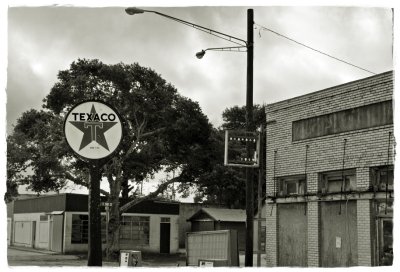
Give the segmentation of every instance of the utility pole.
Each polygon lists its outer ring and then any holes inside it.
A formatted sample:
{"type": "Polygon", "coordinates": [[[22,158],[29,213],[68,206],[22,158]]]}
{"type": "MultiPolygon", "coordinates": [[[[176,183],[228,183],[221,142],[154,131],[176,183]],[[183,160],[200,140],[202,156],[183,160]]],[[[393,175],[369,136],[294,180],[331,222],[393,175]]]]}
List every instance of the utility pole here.
{"type": "Polygon", "coordinates": [[[264,172],[265,162],[264,158],[265,152],[264,134],[265,132],[264,128],[264,124],[261,125],[260,138],[260,146],[259,167],[258,187],[257,190],[258,209],[257,228],[257,234],[258,238],[257,249],[257,267],[261,266],[261,231],[262,225],[261,227],[262,213],[262,185],[265,180],[264,177],[264,172]]]}
{"type": "MultiPolygon", "coordinates": [[[[254,47],[254,9],[247,9],[247,42],[241,39],[230,35],[207,28],[190,22],[155,11],[141,9],[133,7],[125,8],[126,13],[129,15],[141,14],[146,12],[149,13],[153,13],[172,20],[211,34],[215,36],[232,42],[239,46],[230,47],[208,48],[200,52],[196,53],[196,57],[200,59],[205,55],[206,51],[210,50],[221,51],[233,51],[244,52],[240,49],[247,48],[247,68],[246,91],[246,132],[255,132],[255,128],[253,120],[253,69],[254,47]]],[[[246,170],[246,245],[245,266],[253,266],[253,238],[254,216],[254,170],[248,167],[246,170]]],[[[248,141],[247,146],[247,158],[252,158],[251,149],[248,141]]]]}
{"type": "MultiPolygon", "coordinates": [[[[254,13],[253,9],[247,9],[247,58],[246,103],[246,131],[251,132],[255,131],[253,119],[253,68],[254,46],[254,31],[253,27],[254,23],[254,13]]],[[[246,237],[245,260],[245,267],[253,267],[253,248],[254,214],[254,187],[253,183],[254,177],[254,172],[252,168],[246,168],[246,237]]],[[[250,145],[248,142],[247,147],[247,153],[248,157],[252,157],[250,149],[250,145]]]]}

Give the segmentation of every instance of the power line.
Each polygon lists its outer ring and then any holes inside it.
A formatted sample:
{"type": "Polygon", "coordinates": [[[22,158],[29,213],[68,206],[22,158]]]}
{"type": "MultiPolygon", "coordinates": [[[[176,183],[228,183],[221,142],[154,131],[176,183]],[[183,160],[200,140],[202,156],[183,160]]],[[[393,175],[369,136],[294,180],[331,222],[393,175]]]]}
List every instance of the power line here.
{"type": "MultiPolygon", "coordinates": [[[[261,25],[254,23],[256,26],[260,27],[260,31],[263,30],[268,31],[282,37],[300,45],[312,50],[316,52],[324,55],[346,64],[357,68],[372,74],[375,75],[377,74],[373,72],[361,67],[344,60],[340,59],[329,54],[323,52],[317,49],[311,47],[295,40],[291,38],[279,33],[261,25]]],[[[260,36],[262,35],[260,34],[259,34],[260,36]]]]}

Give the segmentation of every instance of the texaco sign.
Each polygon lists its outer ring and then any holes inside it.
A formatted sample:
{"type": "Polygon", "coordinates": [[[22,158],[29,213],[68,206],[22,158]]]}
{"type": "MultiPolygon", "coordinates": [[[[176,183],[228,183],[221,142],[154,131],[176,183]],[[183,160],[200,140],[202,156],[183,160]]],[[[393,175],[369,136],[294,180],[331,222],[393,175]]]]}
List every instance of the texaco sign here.
{"type": "Polygon", "coordinates": [[[87,159],[99,159],[107,157],[116,150],[122,138],[122,127],[121,120],[117,112],[108,105],[99,101],[87,101],[73,107],[66,116],[64,126],[65,137],[70,147],[80,156],[87,159]]]}

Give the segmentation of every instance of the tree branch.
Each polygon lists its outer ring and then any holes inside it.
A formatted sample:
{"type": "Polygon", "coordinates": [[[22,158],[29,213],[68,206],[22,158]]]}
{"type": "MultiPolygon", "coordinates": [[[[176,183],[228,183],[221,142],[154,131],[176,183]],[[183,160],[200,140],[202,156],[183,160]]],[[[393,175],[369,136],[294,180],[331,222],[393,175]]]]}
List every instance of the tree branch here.
{"type": "Polygon", "coordinates": [[[166,128],[164,127],[162,128],[160,128],[150,132],[144,133],[140,136],[143,137],[148,137],[162,132],[166,130],[166,128]]]}
{"type": "Polygon", "coordinates": [[[174,182],[176,182],[177,178],[173,178],[161,184],[156,190],[149,194],[141,198],[133,200],[121,206],[120,211],[121,214],[125,212],[132,207],[146,200],[151,199],[155,197],[159,194],[163,192],[168,186],[174,182]]]}
{"type": "MultiPolygon", "coordinates": [[[[64,173],[65,178],[71,181],[75,184],[77,185],[84,186],[86,188],[90,187],[89,186],[89,184],[83,180],[75,177],[69,173],[67,172],[64,173]]],[[[100,189],[100,193],[104,195],[104,196],[108,196],[109,194],[108,192],[103,190],[104,189],[100,189]]]]}

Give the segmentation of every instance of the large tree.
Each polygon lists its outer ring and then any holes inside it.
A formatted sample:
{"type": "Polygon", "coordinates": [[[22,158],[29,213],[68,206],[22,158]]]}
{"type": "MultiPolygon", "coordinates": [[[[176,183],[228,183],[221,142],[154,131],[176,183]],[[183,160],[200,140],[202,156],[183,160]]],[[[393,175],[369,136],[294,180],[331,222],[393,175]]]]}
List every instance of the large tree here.
{"type": "MultiPolygon", "coordinates": [[[[244,168],[232,167],[223,166],[224,157],[224,130],[240,130],[244,131],[246,127],[246,107],[235,106],[224,110],[222,115],[223,119],[223,123],[220,129],[213,129],[211,145],[213,145],[214,155],[209,157],[213,166],[211,171],[207,172],[200,176],[195,200],[201,202],[211,203],[233,208],[245,208],[245,195],[243,192],[246,182],[244,168]]],[[[265,106],[256,104],[253,108],[253,113],[255,126],[259,129],[262,123],[265,127],[266,123],[265,106]]],[[[257,188],[259,173],[258,169],[254,169],[254,188],[257,188]]],[[[258,191],[254,190],[255,199],[258,191]]],[[[261,191],[264,192],[265,184],[261,191]]],[[[265,160],[259,164],[265,164],[265,160]]]]}
{"type": "Polygon", "coordinates": [[[8,139],[9,149],[10,172],[7,181],[11,193],[17,182],[27,184],[29,188],[37,192],[58,191],[69,182],[88,187],[88,173],[85,163],[76,159],[63,137],[63,120],[67,112],[77,103],[92,99],[106,101],[118,110],[123,120],[124,136],[119,150],[102,169],[102,175],[109,182],[110,191],[101,193],[107,195],[112,205],[108,230],[107,255],[119,249],[119,231],[120,215],[139,202],[156,196],[174,182],[181,184],[179,189],[184,190],[197,182],[199,177],[211,169],[208,153],[210,149],[209,140],[212,127],[196,102],[179,95],[175,87],[168,83],[154,71],[136,64],[120,64],[108,65],[98,60],[79,59],[71,64],[69,69],[58,72],[58,79],[45,99],[42,111],[31,110],[23,114],[18,120],[13,133],[8,139]],[[163,183],[153,192],[141,198],[129,198],[129,193],[137,187],[138,182],[142,182],[147,176],[152,175],[162,169],[168,171],[177,170],[178,176],[163,183]],[[25,171],[24,176],[17,176],[12,172],[25,171]],[[120,194],[125,199],[122,207],[119,202],[120,194]],[[18,150],[25,151],[18,155],[18,150]]]}

